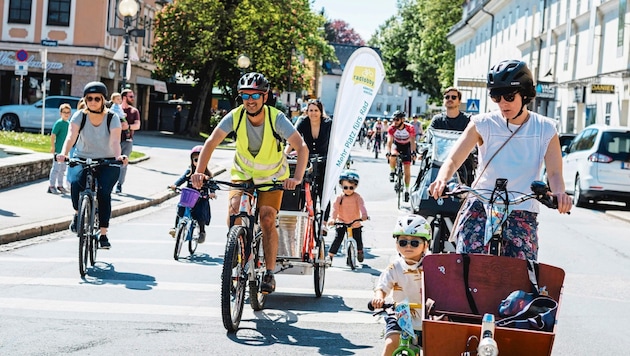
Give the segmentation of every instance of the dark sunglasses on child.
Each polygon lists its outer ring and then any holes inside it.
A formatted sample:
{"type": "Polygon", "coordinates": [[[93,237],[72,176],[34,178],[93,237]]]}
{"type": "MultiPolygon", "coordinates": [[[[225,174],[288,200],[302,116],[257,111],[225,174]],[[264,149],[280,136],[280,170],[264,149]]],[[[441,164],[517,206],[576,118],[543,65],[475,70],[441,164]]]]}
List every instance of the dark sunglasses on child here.
{"type": "Polygon", "coordinates": [[[398,245],[401,247],[406,247],[409,243],[412,247],[416,248],[419,247],[422,242],[423,241],[417,240],[398,240],[398,245]]]}
{"type": "Polygon", "coordinates": [[[500,102],[502,97],[506,102],[513,102],[518,91],[515,91],[511,93],[501,94],[490,94],[490,98],[491,98],[493,102],[498,103],[500,102]]]}
{"type": "Polygon", "coordinates": [[[353,186],[343,186],[343,190],[353,190],[356,188],[353,186]]]}
{"type": "Polygon", "coordinates": [[[240,95],[243,100],[247,100],[251,97],[253,100],[257,100],[261,98],[262,97],[262,93],[257,93],[251,94],[241,93],[240,95]]]}

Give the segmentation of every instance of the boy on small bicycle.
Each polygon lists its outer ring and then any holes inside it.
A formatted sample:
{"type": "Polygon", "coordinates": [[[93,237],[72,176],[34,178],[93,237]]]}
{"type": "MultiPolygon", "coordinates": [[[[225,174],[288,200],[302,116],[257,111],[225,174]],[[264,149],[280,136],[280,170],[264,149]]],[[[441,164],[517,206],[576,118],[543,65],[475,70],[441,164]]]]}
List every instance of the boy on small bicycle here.
{"type": "MultiPolygon", "coordinates": [[[[342,193],[337,196],[332,207],[332,211],[328,225],[332,226],[335,222],[339,222],[349,224],[355,220],[360,219],[364,221],[368,219],[367,211],[362,197],[355,191],[359,182],[359,175],[355,172],[350,170],[346,170],[339,176],[339,184],[342,189],[342,193]]],[[[357,258],[359,262],[363,262],[364,258],[362,235],[361,236],[362,227],[361,222],[357,221],[352,224],[352,229],[353,236],[357,244],[357,258]]],[[[336,229],[336,236],[330,247],[328,254],[328,259],[331,263],[334,255],[336,255],[346,233],[346,227],[341,227],[336,229]]]]}
{"type": "MultiPolygon", "coordinates": [[[[399,217],[393,232],[393,236],[396,240],[396,245],[399,256],[381,274],[375,288],[374,296],[371,303],[374,308],[381,308],[387,296],[391,294],[391,299],[396,303],[406,301],[410,303],[423,303],[422,284],[423,286],[421,262],[427,251],[430,239],[430,225],[423,216],[411,214],[399,217]]],[[[386,323],[385,336],[385,348],[382,355],[391,355],[399,345],[401,329],[394,315],[388,315],[385,319],[386,323]]],[[[421,345],[421,330],[422,324],[421,311],[411,309],[414,330],[418,336],[419,347],[421,345]]]]}
{"type": "MultiPolygon", "coordinates": [[[[210,224],[211,214],[209,200],[215,198],[216,196],[214,192],[203,192],[195,205],[191,211],[191,217],[197,221],[200,229],[200,233],[198,239],[198,243],[202,243],[205,242],[205,226],[210,224]]],[[[193,188],[191,178],[192,175],[195,171],[197,164],[199,155],[203,147],[202,145],[197,145],[190,151],[190,166],[178,180],[172,185],[168,187],[173,190],[184,183],[186,183],[188,188],[193,188]]],[[[173,237],[175,237],[176,229],[180,218],[183,217],[186,208],[178,205],[177,215],[175,221],[175,227],[170,229],[169,234],[173,237]]],[[[208,170],[207,167],[205,174],[209,176],[213,176],[208,170]]]]}

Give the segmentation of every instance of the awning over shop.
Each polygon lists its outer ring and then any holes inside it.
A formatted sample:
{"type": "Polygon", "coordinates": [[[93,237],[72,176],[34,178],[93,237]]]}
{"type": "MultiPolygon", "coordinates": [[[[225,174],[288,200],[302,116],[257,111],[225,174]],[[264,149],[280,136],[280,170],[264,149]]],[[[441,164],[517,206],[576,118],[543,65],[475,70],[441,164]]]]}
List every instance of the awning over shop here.
{"type": "Polygon", "coordinates": [[[144,77],[138,76],[137,79],[137,84],[142,85],[144,85],[153,86],[155,91],[164,93],[168,93],[168,90],[165,82],[144,77]]]}

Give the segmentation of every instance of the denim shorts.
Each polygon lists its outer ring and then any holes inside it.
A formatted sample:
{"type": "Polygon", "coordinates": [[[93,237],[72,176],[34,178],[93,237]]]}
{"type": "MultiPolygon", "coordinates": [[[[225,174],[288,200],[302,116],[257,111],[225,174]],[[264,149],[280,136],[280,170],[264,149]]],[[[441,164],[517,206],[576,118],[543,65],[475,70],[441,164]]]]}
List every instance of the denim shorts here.
{"type": "MultiPolygon", "coordinates": [[[[537,213],[521,210],[515,210],[510,213],[506,222],[506,226],[502,232],[503,241],[501,255],[523,259],[528,259],[537,260],[538,244],[537,227],[538,229],[537,213]]],[[[483,204],[474,198],[466,202],[460,213],[458,224],[455,230],[457,241],[457,253],[488,253],[489,246],[484,246],[484,240],[486,217],[486,213],[483,204]]]]}

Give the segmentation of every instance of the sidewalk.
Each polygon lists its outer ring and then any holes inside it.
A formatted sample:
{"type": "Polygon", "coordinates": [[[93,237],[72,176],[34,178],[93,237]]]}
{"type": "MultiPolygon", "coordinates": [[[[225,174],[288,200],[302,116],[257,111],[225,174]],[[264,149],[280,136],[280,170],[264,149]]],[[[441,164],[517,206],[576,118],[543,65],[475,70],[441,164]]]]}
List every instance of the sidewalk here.
{"type": "MultiPolygon", "coordinates": [[[[112,193],[112,218],[162,203],[176,194],[165,188],[174,182],[185,170],[188,164],[189,149],[202,142],[181,139],[157,132],[143,132],[135,137],[134,150],[148,155],[129,165],[122,194],[112,193]]],[[[46,193],[49,180],[45,179],[0,190],[0,245],[68,229],[73,212],[69,194],[57,195],[46,193]]],[[[215,175],[222,173],[231,161],[226,158],[213,158],[208,169],[215,175]]],[[[222,155],[231,157],[232,153],[227,151],[222,155]]],[[[218,149],[214,155],[222,156],[218,149]]]]}

